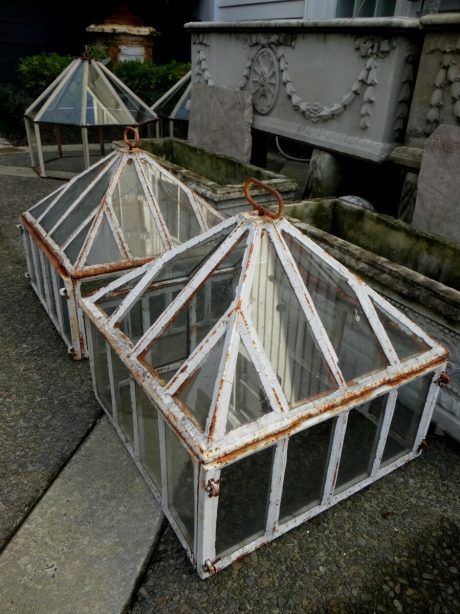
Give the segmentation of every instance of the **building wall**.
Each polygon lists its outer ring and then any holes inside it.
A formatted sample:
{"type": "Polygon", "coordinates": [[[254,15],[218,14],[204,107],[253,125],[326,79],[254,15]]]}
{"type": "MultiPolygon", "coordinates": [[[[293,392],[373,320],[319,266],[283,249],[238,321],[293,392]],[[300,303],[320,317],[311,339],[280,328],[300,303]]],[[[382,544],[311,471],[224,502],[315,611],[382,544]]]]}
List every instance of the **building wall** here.
{"type": "MultiPolygon", "coordinates": [[[[338,15],[345,16],[353,16],[349,9],[353,2],[341,0],[199,0],[196,15],[198,19],[204,21],[229,21],[280,19],[316,19],[333,18],[338,15]]],[[[422,0],[411,2],[407,0],[395,0],[394,15],[415,17],[422,5],[422,0]]],[[[459,0],[443,0],[455,5],[459,0]]]]}

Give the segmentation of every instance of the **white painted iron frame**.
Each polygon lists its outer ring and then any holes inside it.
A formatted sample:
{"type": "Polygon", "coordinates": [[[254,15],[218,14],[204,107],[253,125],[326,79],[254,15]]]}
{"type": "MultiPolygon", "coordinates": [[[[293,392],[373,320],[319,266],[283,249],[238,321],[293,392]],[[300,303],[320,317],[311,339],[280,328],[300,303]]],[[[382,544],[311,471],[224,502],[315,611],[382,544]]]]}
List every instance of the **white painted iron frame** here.
{"type": "MultiPolygon", "coordinates": [[[[238,558],[357,491],[418,455],[420,444],[426,433],[439,389],[434,381],[445,366],[447,351],[314,243],[284,220],[276,222],[249,214],[240,214],[171,251],[146,268],[147,272],[121,302],[109,319],[96,303],[105,295],[123,286],[133,274],[115,281],[81,302],[89,319],[157,408],[160,419],[173,429],[195,464],[197,474],[195,506],[195,532],[193,549],[185,548],[202,578],[214,573],[238,558]],[[250,320],[249,297],[262,231],[267,232],[286,271],[300,304],[337,383],[337,388],[317,399],[298,404],[290,410],[250,320]],[[354,291],[384,352],[389,364],[385,370],[359,378],[347,385],[340,370],[337,357],[280,231],[286,232],[316,254],[346,280],[354,291]],[[139,360],[141,355],[188,301],[248,229],[247,245],[235,298],[221,319],[190,355],[180,371],[163,387],[150,368],[139,360]],[[210,480],[219,483],[221,469],[268,446],[276,446],[265,535],[216,560],[215,537],[218,497],[209,497],[206,487],[210,480]],[[321,504],[284,523],[279,524],[279,512],[288,441],[291,436],[326,420],[336,418],[333,439],[321,504]],[[135,345],[115,326],[152,282],[162,266],[187,249],[203,242],[226,228],[230,233],[205,263],[201,266],[175,299],[135,345]],[[334,493],[336,476],[350,409],[388,393],[384,416],[379,424],[378,438],[369,476],[348,488],[334,493]],[[240,338],[243,342],[273,405],[273,412],[224,434],[228,401],[231,390],[233,370],[240,338]],[[382,467],[381,460],[396,401],[397,388],[430,372],[434,374],[412,450],[382,467]],[[173,397],[224,334],[224,349],[213,397],[215,415],[208,417],[205,432],[201,430],[173,397]],[[430,350],[404,361],[400,361],[376,312],[371,299],[426,343],[430,350]],[[270,394],[268,384],[273,385],[276,394],[270,394]]],[[[167,498],[158,498],[169,519],[167,498]]],[[[184,546],[184,539],[179,530],[179,538],[184,546]]]]}
{"type": "MultiPolygon", "coordinates": [[[[31,160],[31,166],[43,177],[47,176],[42,146],[40,124],[50,124],[42,119],[44,115],[56,100],[63,89],[72,78],[79,65],[83,62],[83,83],[81,89],[81,99],[80,103],[81,111],[79,122],[66,125],[77,126],[81,129],[84,165],[87,170],[91,165],[88,135],[88,127],[93,126],[134,126],[140,125],[122,99],[110,84],[112,80],[123,90],[128,92],[130,98],[136,101],[151,118],[140,123],[146,123],[157,120],[157,115],[133,92],[119,79],[100,62],[96,60],[85,58],[80,58],[72,61],[64,70],[42,93],[26,110],[24,116],[26,132],[31,160]],[[89,62],[94,67],[96,72],[119,105],[119,110],[126,114],[123,122],[118,121],[112,116],[112,121],[95,122],[90,124],[87,121],[87,93],[90,89],[88,85],[89,71],[89,62]],[[37,113],[33,115],[34,110],[49,93],[53,93],[37,113]],[[34,131],[38,161],[38,167],[33,145],[32,131],[34,131]]],[[[107,108],[106,112],[111,113],[107,108]]]]}
{"type": "MultiPolygon", "coordinates": [[[[141,150],[129,151],[118,150],[113,152],[79,175],[41,200],[22,216],[22,226],[28,271],[32,286],[56,328],[66,344],[70,354],[77,360],[88,357],[82,313],[79,304],[82,294],[82,284],[98,280],[103,284],[103,280],[139,267],[156,258],[155,256],[140,258],[133,256],[125,239],[112,205],[112,194],[125,167],[130,161],[134,164],[144,191],[147,206],[154,220],[166,251],[177,245],[178,239],[170,234],[163,218],[157,198],[146,176],[142,162],[155,169],[175,185],[179,185],[177,178],[158,164],[146,153],[141,150]],[[97,208],[91,211],[60,246],[52,238],[53,233],[62,225],[109,169],[113,171],[110,183],[97,208]],[[110,263],[92,266],[85,263],[105,215],[106,216],[118,247],[124,259],[123,263],[110,263]],[[100,170],[48,232],[43,229],[41,222],[53,207],[64,191],[97,166],[100,170]],[[64,251],[91,221],[91,226],[75,263],[71,262],[64,251]],[[54,291],[55,281],[52,290],[47,283],[47,265],[53,273],[52,280],[56,278],[62,282],[56,293],[64,291],[71,331],[65,331],[63,305],[54,291]],[[36,219],[33,214],[33,210],[53,195],[48,205],[36,219]],[[54,311],[53,304],[60,307],[54,311]],[[42,291],[40,282],[45,285],[42,291]]],[[[221,215],[213,210],[204,200],[196,198],[194,193],[186,186],[181,184],[180,189],[187,195],[201,232],[208,229],[205,213],[210,209],[213,216],[221,219],[221,215]]],[[[180,203],[178,197],[177,210],[179,215],[180,203]]]]}

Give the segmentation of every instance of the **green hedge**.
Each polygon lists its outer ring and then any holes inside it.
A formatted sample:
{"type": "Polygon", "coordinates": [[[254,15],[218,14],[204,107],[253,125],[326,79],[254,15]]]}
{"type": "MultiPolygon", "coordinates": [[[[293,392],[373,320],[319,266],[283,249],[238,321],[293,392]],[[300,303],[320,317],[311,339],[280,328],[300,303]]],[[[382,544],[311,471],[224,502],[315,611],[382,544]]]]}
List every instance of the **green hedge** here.
{"type": "Polygon", "coordinates": [[[65,69],[72,60],[72,56],[66,55],[60,55],[56,53],[44,53],[30,56],[21,59],[17,71],[17,78],[19,89],[22,89],[23,93],[30,95],[34,99],[39,96],[44,89],[65,69]]]}
{"type": "MultiPolygon", "coordinates": [[[[21,145],[25,135],[23,117],[24,113],[27,108],[65,68],[73,60],[72,56],[53,53],[48,54],[44,53],[26,57],[20,60],[17,72],[17,83],[5,84],[0,84],[0,134],[21,145]]],[[[122,81],[148,105],[150,106],[181,78],[190,68],[190,64],[175,61],[165,64],[154,64],[132,61],[119,63],[112,69],[118,78],[122,81]]],[[[88,55],[100,59],[105,51],[100,47],[88,48],[88,55]]]]}
{"type": "Polygon", "coordinates": [[[167,91],[183,76],[190,70],[190,64],[173,61],[167,64],[159,64],[143,63],[135,61],[119,62],[113,70],[118,77],[123,82],[147,104],[150,106],[167,91]]]}
{"type": "MultiPolygon", "coordinates": [[[[183,76],[190,68],[190,64],[175,61],[165,64],[142,63],[135,61],[120,62],[113,67],[108,65],[118,77],[122,81],[148,105],[152,104],[183,76]]],[[[72,56],[62,56],[55,53],[49,54],[42,53],[21,59],[17,71],[19,89],[25,94],[30,96],[34,99],[57,77],[72,60],[72,56]]],[[[91,57],[100,57],[101,50],[98,48],[93,51],[89,49],[87,54],[91,57]]]]}

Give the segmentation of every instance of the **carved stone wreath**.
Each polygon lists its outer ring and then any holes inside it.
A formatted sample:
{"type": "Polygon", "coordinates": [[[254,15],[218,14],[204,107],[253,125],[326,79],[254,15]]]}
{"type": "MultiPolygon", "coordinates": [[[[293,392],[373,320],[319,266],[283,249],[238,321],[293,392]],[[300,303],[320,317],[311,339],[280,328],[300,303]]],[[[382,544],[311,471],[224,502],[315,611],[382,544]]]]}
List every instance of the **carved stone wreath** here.
{"type": "Polygon", "coordinates": [[[267,114],[274,106],[279,89],[279,80],[278,61],[273,51],[269,48],[264,47],[258,51],[253,61],[249,77],[249,85],[253,98],[253,105],[255,110],[260,114],[267,114]]]}
{"type": "Polygon", "coordinates": [[[433,45],[427,52],[427,54],[438,52],[443,53],[439,62],[439,68],[434,79],[433,90],[429,104],[430,108],[426,115],[425,133],[428,137],[442,121],[441,114],[441,110],[450,97],[453,114],[456,122],[460,124],[460,71],[458,67],[460,48],[460,38],[458,38],[455,44],[447,42],[443,45],[436,41],[433,45]]]}
{"type": "MultiPolygon", "coordinates": [[[[392,38],[356,37],[354,45],[355,49],[360,56],[367,61],[349,90],[336,101],[328,106],[316,101],[305,101],[299,96],[290,76],[287,56],[282,47],[295,47],[296,40],[295,35],[289,37],[259,35],[247,38],[243,46],[250,50],[242,77],[238,86],[240,90],[248,86],[253,96],[253,105],[256,112],[263,115],[268,114],[274,106],[282,83],[288,97],[294,109],[299,112],[308,120],[314,122],[324,122],[334,119],[343,113],[355,99],[362,95],[362,105],[360,111],[360,128],[364,130],[369,129],[372,106],[376,99],[375,89],[378,83],[377,75],[379,66],[379,61],[391,53],[396,46],[396,40],[392,38]]],[[[208,68],[204,48],[209,45],[205,37],[193,41],[197,48],[195,82],[203,81],[209,85],[215,85],[208,68]]],[[[401,130],[407,111],[408,90],[412,84],[413,78],[408,73],[403,81],[399,99],[398,120],[397,130],[401,130]]],[[[413,56],[405,59],[409,65],[413,56]]]]}

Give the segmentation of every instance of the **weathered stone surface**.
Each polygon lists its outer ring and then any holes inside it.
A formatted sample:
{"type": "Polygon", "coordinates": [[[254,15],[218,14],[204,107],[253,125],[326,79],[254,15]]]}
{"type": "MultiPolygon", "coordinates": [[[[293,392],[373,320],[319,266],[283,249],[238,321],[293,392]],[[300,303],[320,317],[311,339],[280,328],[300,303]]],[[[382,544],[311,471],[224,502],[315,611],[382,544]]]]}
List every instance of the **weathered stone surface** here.
{"type": "Polygon", "coordinates": [[[111,425],[103,418],[36,507],[0,557],[0,611],[5,613],[66,614],[103,612],[107,614],[123,612],[126,607],[137,580],[152,551],[163,517],[160,509],[111,425]]]}
{"type": "Polygon", "coordinates": [[[311,198],[317,198],[329,196],[335,196],[341,193],[343,181],[343,163],[339,156],[334,155],[325,151],[315,149],[312,154],[309,166],[306,190],[307,196],[311,198]]]}
{"type": "Polygon", "coordinates": [[[418,174],[413,172],[408,171],[405,175],[402,186],[398,210],[398,218],[407,223],[411,223],[412,221],[416,200],[418,178],[418,174]]]}
{"type": "Polygon", "coordinates": [[[355,20],[285,20],[215,23],[195,23],[186,25],[192,33],[193,82],[202,84],[240,89],[251,93],[254,107],[253,127],[262,132],[300,140],[320,149],[352,155],[368,161],[384,161],[401,138],[409,107],[420,38],[419,21],[410,19],[361,19],[358,24],[355,20]]]}
{"type": "Polygon", "coordinates": [[[188,137],[189,142],[193,145],[200,147],[217,154],[225,155],[245,163],[250,161],[252,140],[251,136],[252,116],[252,97],[250,92],[217,87],[211,87],[197,84],[193,86],[188,137]]]}
{"type": "Polygon", "coordinates": [[[423,147],[426,138],[441,124],[447,124],[456,125],[460,117],[459,59],[460,55],[460,15],[456,14],[425,15],[421,20],[421,25],[425,35],[408,121],[405,140],[407,145],[414,147],[423,147]]]}
{"type": "Polygon", "coordinates": [[[460,238],[460,127],[445,125],[440,125],[428,139],[425,146],[418,183],[417,197],[413,219],[413,223],[416,227],[458,242],[460,238]]]}
{"type": "MultiPolygon", "coordinates": [[[[168,170],[174,174],[189,187],[195,191],[226,216],[230,216],[240,211],[249,210],[250,206],[243,193],[243,182],[249,177],[255,177],[280,193],[286,202],[294,201],[298,186],[296,180],[287,176],[273,172],[269,170],[235,160],[227,156],[213,154],[202,148],[193,146],[188,142],[171,138],[163,139],[143,139],[141,147],[151,153],[153,157],[168,170]]],[[[258,202],[272,202],[273,198],[268,192],[256,188],[253,192],[258,202]]]]}

